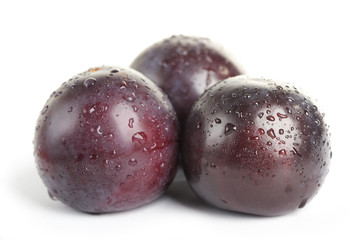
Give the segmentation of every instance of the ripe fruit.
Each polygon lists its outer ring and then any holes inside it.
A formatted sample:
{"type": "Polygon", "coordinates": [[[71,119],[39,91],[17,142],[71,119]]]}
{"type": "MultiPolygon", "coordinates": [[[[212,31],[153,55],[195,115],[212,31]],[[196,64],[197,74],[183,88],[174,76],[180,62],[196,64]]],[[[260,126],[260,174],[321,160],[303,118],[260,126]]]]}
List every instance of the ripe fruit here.
{"type": "Polygon", "coordinates": [[[163,89],[170,99],[176,111],[182,125],[188,115],[192,105],[207,88],[220,81],[229,77],[244,74],[244,70],[231,60],[231,57],[219,46],[205,38],[200,38],[184,36],[173,36],[151,46],[142,52],[132,63],[131,67],[141,72],[163,89]]]}
{"type": "Polygon", "coordinates": [[[328,171],[331,156],[330,141],[330,134],[323,115],[310,98],[301,93],[294,87],[262,79],[257,79],[234,77],[217,84],[205,92],[193,107],[186,124],[182,147],[182,157],[185,174],[191,186],[200,197],[209,203],[220,208],[247,213],[268,216],[282,215],[305,206],[318,191],[328,171]]]}
{"type": "Polygon", "coordinates": [[[36,163],[39,173],[51,196],[80,211],[96,213],[119,211],[138,207],[153,200],[162,194],[171,182],[174,176],[177,164],[178,148],[178,126],[175,113],[167,98],[155,84],[136,71],[123,69],[115,67],[100,67],[91,69],[77,75],[64,84],[50,96],[38,119],[34,143],[36,163]]]}

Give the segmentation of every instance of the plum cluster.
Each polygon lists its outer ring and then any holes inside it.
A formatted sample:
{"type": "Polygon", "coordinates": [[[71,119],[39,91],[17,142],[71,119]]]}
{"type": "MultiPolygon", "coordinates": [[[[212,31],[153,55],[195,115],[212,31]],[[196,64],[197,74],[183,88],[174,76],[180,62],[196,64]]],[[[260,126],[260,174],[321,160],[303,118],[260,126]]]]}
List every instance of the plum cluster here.
{"type": "Polygon", "coordinates": [[[202,199],[212,205],[227,210],[266,216],[282,215],[303,207],[316,195],[327,174],[331,157],[330,136],[329,128],[322,113],[313,100],[291,85],[268,80],[247,77],[243,68],[220,46],[205,38],[182,36],[173,36],[148,47],[131,63],[130,68],[111,66],[94,67],[74,76],[52,93],[42,109],[37,122],[34,141],[34,153],[39,174],[47,188],[50,196],[80,211],[92,213],[101,213],[122,211],[138,207],[150,202],[162,195],[172,182],[180,160],[187,180],[194,192],[202,199]]]}

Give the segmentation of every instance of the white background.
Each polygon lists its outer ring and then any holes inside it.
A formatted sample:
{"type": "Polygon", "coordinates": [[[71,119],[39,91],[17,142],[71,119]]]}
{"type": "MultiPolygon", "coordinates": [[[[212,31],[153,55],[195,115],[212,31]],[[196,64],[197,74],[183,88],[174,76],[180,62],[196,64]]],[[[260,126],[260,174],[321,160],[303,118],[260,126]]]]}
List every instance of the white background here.
{"type": "Polygon", "coordinates": [[[1,151],[0,170],[0,239],[158,239],[314,239],[332,237],[348,239],[360,239],[360,186],[361,180],[360,113],[361,103],[360,99],[361,41],[360,33],[361,15],[357,1],[237,1],[187,1],[120,1],[7,1],[0,2],[0,147],[1,151]],[[36,120],[41,109],[51,92],[72,76],[91,67],[101,65],[116,65],[127,67],[140,51],[152,44],[173,34],[193,35],[207,37],[221,44],[237,58],[251,76],[271,78],[276,80],[294,83],[315,98],[324,110],[331,128],[333,157],[329,174],[319,194],[303,209],[282,217],[264,218],[226,212],[212,208],[199,201],[184,182],[175,182],[164,196],[149,205],[127,212],[102,215],[91,215],[77,212],[58,202],[51,201],[36,171],[33,156],[32,142],[36,120]]]}

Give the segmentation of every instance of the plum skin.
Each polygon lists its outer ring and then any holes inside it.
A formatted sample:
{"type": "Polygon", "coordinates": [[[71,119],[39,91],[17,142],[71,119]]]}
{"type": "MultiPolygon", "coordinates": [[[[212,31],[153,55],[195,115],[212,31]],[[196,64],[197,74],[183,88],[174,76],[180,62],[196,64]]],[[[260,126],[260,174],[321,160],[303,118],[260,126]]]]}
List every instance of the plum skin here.
{"type": "Polygon", "coordinates": [[[212,205],[223,209],[262,216],[274,216],[286,214],[298,208],[302,208],[315,196],[322,184],[328,172],[331,155],[329,126],[326,124],[324,116],[310,98],[289,85],[281,84],[268,80],[245,77],[235,77],[223,81],[207,90],[195,104],[187,120],[183,140],[181,153],[185,175],[191,187],[199,197],[212,205]]]}
{"type": "Polygon", "coordinates": [[[207,88],[229,77],[245,74],[244,69],[220,46],[206,38],[195,37],[189,36],[177,35],[165,39],[150,46],[137,56],[131,64],[131,68],[141,72],[158,85],[169,97],[175,109],[181,124],[182,125],[188,115],[192,105],[207,88]]]}
{"type": "Polygon", "coordinates": [[[109,66],[104,66],[90,69],[73,77],[52,94],[46,103],[38,119],[34,141],[34,153],[38,171],[51,196],[79,211],[94,213],[101,213],[128,210],[149,203],[158,197],[165,191],[172,181],[176,171],[178,152],[178,122],[174,110],[165,94],[152,82],[141,74],[133,70],[109,66]]]}

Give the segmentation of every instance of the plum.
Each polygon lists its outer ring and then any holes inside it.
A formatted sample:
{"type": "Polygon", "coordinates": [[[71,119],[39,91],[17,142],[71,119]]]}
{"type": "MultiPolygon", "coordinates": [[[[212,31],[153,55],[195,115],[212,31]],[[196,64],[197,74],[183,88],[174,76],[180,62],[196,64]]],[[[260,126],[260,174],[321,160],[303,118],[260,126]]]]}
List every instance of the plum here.
{"type": "Polygon", "coordinates": [[[132,62],[131,67],[141,72],[163,89],[170,99],[176,111],[182,126],[193,104],[205,90],[214,84],[229,77],[240,75],[245,73],[242,67],[238,65],[226,51],[219,45],[205,38],[177,35],[156,43],[146,49],[132,62]]]}
{"type": "Polygon", "coordinates": [[[212,205],[223,209],[256,215],[271,216],[283,215],[299,208],[303,208],[313,198],[320,188],[328,172],[330,160],[332,155],[331,151],[329,126],[325,121],[324,115],[315,104],[313,100],[293,86],[269,80],[244,77],[234,77],[216,84],[203,94],[193,107],[186,123],[181,152],[185,175],[190,185],[199,197],[212,205]]]}
{"type": "Polygon", "coordinates": [[[42,110],[38,119],[34,141],[34,153],[38,171],[51,196],[80,211],[92,213],[101,213],[128,210],[149,203],[158,197],[167,189],[174,177],[176,170],[178,158],[178,122],[174,110],[165,94],[156,85],[141,74],[133,70],[109,66],[103,66],[90,69],[73,77],[52,93],[42,110]]]}

